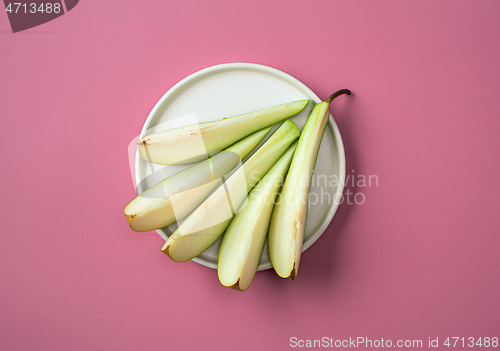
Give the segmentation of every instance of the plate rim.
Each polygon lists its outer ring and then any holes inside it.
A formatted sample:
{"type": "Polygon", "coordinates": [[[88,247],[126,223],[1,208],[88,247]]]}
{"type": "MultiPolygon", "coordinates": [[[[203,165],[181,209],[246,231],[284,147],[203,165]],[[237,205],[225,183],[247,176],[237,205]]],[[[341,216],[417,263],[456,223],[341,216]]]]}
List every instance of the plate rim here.
{"type": "MultiPolygon", "coordinates": [[[[315,103],[318,103],[322,101],[308,86],[293,76],[276,68],[262,64],[245,62],[232,62],[219,64],[207,67],[197,71],[187,76],[175,84],[165,92],[152,109],[145,121],[140,133],[139,138],[143,137],[155,115],[169,97],[186,84],[206,74],[212,74],[217,71],[223,71],[229,69],[253,69],[277,75],[294,84],[299,86],[306,91],[312,96],[315,103]]],[[[328,123],[331,124],[338,147],[338,152],[340,156],[339,163],[339,172],[342,180],[344,180],[346,175],[346,164],[344,144],[338,126],[330,113],[328,123]]],[[[328,211],[327,219],[323,225],[315,234],[303,242],[302,253],[310,247],[318,240],[330,224],[340,204],[335,200],[328,211]]],[[[198,256],[190,260],[209,268],[216,269],[217,265],[202,259],[198,256]]],[[[135,159],[135,180],[140,179],[140,172],[139,168],[140,160],[140,155],[137,147],[135,159]]],[[[266,270],[272,268],[272,264],[270,263],[259,263],[257,271],[266,270]]],[[[334,196],[342,195],[345,187],[344,181],[341,181],[337,190],[334,196]]],[[[142,186],[137,182],[136,190],[138,194],[143,192],[142,186]]],[[[164,239],[164,235],[159,228],[156,232],[164,239]]]]}

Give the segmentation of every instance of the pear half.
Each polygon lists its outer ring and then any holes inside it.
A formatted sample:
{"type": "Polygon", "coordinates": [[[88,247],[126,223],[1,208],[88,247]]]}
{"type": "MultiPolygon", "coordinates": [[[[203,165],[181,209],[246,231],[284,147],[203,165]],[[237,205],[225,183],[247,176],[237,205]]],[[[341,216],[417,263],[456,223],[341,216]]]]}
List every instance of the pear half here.
{"type": "Polygon", "coordinates": [[[246,136],[254,132],[282,121],[302,111],[308,103],[308,99],[280,105],[249,113],[216,121],[206,122],[159,132],[144,137],[139,140],[139,152],[142,158],[150,162],[160,164],[186,164],[200,161],[206,159],[210,154],[224,149],[246,136]]]}
{"type": "Polygon", "coordinates": [[[202,162],[194,165],[163,180],[145,191],[129,203],[124,212],[130,226],[134,231],[143,232],[159,229],[174,223],[191,213],[210,193],[220,182],[223,177],[237,166],[259,143],[272,128],[268,127],[252,134],[241,140],[225,150],[202,162]]]}
{"type": "Polygon", "coordinates": [[[225,286],[242,291],[248,289],[256,273],[265,243],[269,224],[276,198],[290,165],[297,143],[295,141],[251,192],[248,197],[248,203],[245,208],[234,217],[223,236],[219,252],[217,269],[220,282],[225,286]]]}
{"type": "Polygon", "coordinates": [[[342,89],[331,95],[327,101],[316,104],[311,112],[303,129],[286,179],[272,215],[268,235],[268,245],[271,262],[278,275],[284,278],[290,277],[295,278],[298,271],[302,249],[307,213],[309,189],[320,145],[328,120],[330,103],[336,97],[343,94],[351,95],[350,90],[342,89]]]}
{"type": "Polygon", "coordinates": [[[223,233],[238,210],[244,209],[242,205],[246,199],[247,195],[291,145],[300,136],[300,130],[292,121],[287,120],[280,127],[241,167],[229,177],[225,183],[214,192],[197,208],[185,219],[164,244],[162,251],[175,261],[180,262],[185,262],[199,255],[214,243],[223,233]]]}

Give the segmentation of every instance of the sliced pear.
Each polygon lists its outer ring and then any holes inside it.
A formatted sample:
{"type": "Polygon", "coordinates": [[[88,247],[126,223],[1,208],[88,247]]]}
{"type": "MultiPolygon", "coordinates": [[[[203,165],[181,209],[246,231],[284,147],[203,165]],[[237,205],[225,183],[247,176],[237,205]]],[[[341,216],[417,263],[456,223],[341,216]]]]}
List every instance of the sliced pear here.
{"type": "Polygon", "coordinates": [[[268,236],[268,245],[271,262],[278,275],[284,278],[290,277],[295,278],[298,271],[302,250],[307,212],[309,189],[320,145],[328,120],[330,103],[336,97],[343,94],[351,95],[350,90],[342,89],[331,95],[327,101],[316,104],[309,116],[305,126],[302,131],[288,174],[272,214],[268,236]]]}
{"type": "Polygon", "coordinates": [[[242,210],[244,201],[251,190],[285,152],[300,135],[300,130],[292,121],[287,120],[282,125],[240,168],[229,177],[225,183],[214,192],[197,208],[185,219],[164,244],[162,251],[175,261],[184,262],[198,256],[215,242],[222,234],[229,224],[237,209],[242,210]]]}
{"type": "Polygon", "coordinates": [[[220,182],[223,177],[237,166],[259,143],[272,128],[269,127],[250,135],[209,159],[188,168],[171,176],[148,189],[131,201],[124,211],[130,226],[134,231],[142,232],[159,229],[169,225],[185,217],[201,204],[210,193],[220,182]]]}
{"type": "Polygon", "coordinates": [[[310,100],[302,100],[272,107],[258,111],[216,121],[202,123],[168,130],[152,134],[139,139],[139,152],[142,158],[150,162],[160,164],[186,164],[200,161],[205,159],[214,152],[220,151],[246,136],[256,131],[275,124],[298,113],[304,109],[310,100]]]}
{"type": "Polygon", "coordinates": [[[245,208],[234,217],[224,234],[219,251],[217,268],[219,280],[223,285],[236,290],[244,291],[250,286],[258,267],[265,243],[269,224],[275,201],[290,165],[297,143],[295,141],[251,192],[248,197],[248,203],[245,208]]]}

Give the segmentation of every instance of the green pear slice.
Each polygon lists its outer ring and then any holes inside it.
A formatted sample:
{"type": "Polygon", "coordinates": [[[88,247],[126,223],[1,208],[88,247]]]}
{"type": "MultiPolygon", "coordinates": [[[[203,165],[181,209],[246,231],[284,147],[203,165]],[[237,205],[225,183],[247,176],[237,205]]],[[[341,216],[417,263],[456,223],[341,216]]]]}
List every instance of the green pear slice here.
{"type": "Polygon", "coordinates": [[[216,121],[206,122],[159,132],[144,137],[139,140],[139,153],[144,160],[159,164],[186,164],[200,161],[205,159],[210,155],[226,148],[249,134],[277,123],[294,115],[303,110],[310,100],[309,99],[284,104],[245,114],[216,121]]]}
{"type": "Polygon", "coordinates": [[[237,209],[242,210],[242,205],[246,199],[247,195],[291,145],[300,136],[300,130],[291,120],[287,120],[280,127],[248,160],[229,177],[225,183],[215,191],[197,208],[185,219],[164,244],[162,251],[175,261],[180,262],[185,262],[199,255],[214,243],[222,234],[229,224],[237,209]]]}
{"type": "Polygon", "coordinates": [[[143,232],[159,229],[169,225],[185,217],[201,204],[210,193],[220,182],[223,177],[237,166],[259,143],[272,128],[268,127],[250,135],[209,159],[192,166],[167,178],[148,189],[131,201],[124,211],[130,226],[134,231],[143,232]]]}
{"type": "Polygon", "coordinates": [[[289,171],[278,200],[272,214],[268,236],[268,245],[271,263],[279,276],[285,278],[289,277],[296,278],[299,266],[305,229],[310,184],[322,138],[328,121],[330,103],[335,97],[344,94],[350,95],[350,90],[344,89],[336,92],[326,101],[316,104],[310,114],[301,134],[289,171]]]}
{"type": "Polygon", "coordinates": [[[248,203],[245,208],[234,217],[223,236],[219,252],[217,269],[220,282],[225,286],[242,291],[248,289],[256,273],[264,247],[272,211],[280,188],[290,166],[297,143],[295,141],[251,192],[248,197],[248,203]]]}

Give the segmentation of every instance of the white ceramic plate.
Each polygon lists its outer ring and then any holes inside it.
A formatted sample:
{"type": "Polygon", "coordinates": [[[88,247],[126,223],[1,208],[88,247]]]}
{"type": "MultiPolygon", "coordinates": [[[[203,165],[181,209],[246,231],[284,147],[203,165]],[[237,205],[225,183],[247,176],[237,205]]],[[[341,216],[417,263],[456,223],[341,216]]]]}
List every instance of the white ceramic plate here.
{"type": "MultiPolygon", "coordinates": [[[[171,88],[158,102],[149,115],[139,137],[175,126],[191,124],[194,116],[198,122],[217,120],[301,99],[313,100],[302,112],[291,118],[301,131],[314,104],[321,101],[308,87],[295,78],[279,70],[263,65],[247,63],[228,63],[207,68],[190,75],[171,88]]],[[[319,151],[310,192],[309,205],[303,251],[310,247],[322,234],[334,216],[343,191],[345,175],[345,157],[343,143],[337,126],[331,116],[319,151]]],[[[162,179],[189,166],[165,166],[153,165],[143,160],[137,152],[135,161],[135,177],[138,181],[137,190],[139,194],[162,179]]],[[[216,269],[220,239],[192,261],[216,269]]],[[[267,242],[258,269],[263,270],[272,267],[267,249],[267,242]]],[[[178,225],[174,224],[156,231],[166,240],[178,225]]],[[[278,123],[266,137],[263,142],[278,128],[278,123]]]]}

